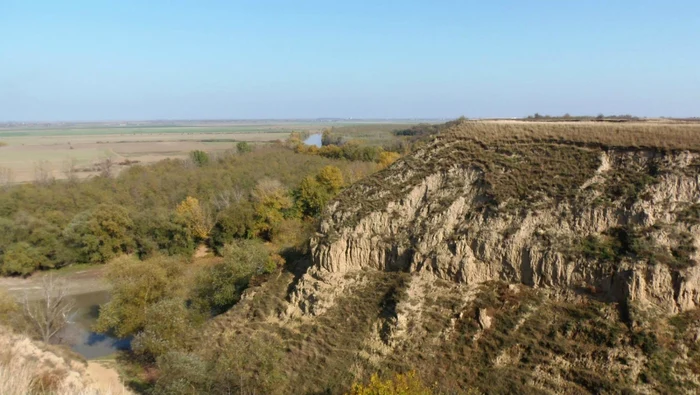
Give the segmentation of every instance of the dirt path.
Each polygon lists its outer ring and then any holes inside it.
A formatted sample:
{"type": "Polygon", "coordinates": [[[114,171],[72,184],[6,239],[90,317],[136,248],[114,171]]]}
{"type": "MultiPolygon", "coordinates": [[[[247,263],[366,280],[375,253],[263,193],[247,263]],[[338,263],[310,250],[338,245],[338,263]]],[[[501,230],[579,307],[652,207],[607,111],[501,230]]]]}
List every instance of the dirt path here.
{"type": "Polygon", "coordinates": [[[115,368],[114,363],[109,361],[88,361],[88,365],[86,370],[88,378],[91,380],[91,387],[99,391],[99,393],[104,393],[116,395],[128,395],[133,394],[129,389],[125,387],[120,378],[118,373],[115,368]]]}
{"type": "Polygon", "coordinates": [[[32,300],[40,298],[41,287],[44,276],[52,275],[63,282],[69,294],[73,296],[83,294],[108,290],[109,286],[103,279],[105,266],[94,266],[79,270],[53,271],[37,273],[27,278],[9,277],[0,277],[0,289],[18,297],[23,297],[25,294],[32,300]]]}

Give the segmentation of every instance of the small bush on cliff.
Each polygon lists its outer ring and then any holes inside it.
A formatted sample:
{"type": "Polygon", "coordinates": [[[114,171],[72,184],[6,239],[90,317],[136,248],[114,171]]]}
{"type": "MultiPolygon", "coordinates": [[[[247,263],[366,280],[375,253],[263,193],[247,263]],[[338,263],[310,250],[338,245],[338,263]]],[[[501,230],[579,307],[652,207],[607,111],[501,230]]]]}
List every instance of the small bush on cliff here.
{"type": "Polygon", "coordinates": [[[263,243],[257,240],[237,240],[222,249],[223,261],[202,271],[196,280],[193,293],[193,302],[200,310],[220,314],[227,310],[240,299],[241,294],[248,286],[251,279],[254,275],[259,275],[271,272],[276,268],[276,263],[263,243]]]}
{"type": "Polygon", "coordinates": [[[354,384],[352,390],[345,395],[430,395],[434,394],[433,390],[424,384],[417,375],[415,370],[404,374],[396,374],[392,377],[387,379],[382,379],[376,374],[372,375],[369,382],[365,385],[359,384],[354,384]]]}

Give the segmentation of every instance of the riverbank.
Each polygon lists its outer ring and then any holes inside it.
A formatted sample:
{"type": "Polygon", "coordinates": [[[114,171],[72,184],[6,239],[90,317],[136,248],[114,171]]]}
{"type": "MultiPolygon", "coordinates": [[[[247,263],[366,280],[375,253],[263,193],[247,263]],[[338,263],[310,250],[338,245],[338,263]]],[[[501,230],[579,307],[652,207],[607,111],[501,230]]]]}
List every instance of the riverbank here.
{"type": "Polygon", "coordinates": [[[57,270],[36,273],[26,278],[16,277],[0,277],[0,289],[18,298],[23,298],[26,296],[30,300],[36,300],[41,298],[42,283],[45,276],[52,275],[63,282],[69,296],[76,296],[88,293],[93,293],[107,291],[109,290],[109,285],[104,279],[105,265],[99,266],[83,266],[69,267],[57,270]]]}

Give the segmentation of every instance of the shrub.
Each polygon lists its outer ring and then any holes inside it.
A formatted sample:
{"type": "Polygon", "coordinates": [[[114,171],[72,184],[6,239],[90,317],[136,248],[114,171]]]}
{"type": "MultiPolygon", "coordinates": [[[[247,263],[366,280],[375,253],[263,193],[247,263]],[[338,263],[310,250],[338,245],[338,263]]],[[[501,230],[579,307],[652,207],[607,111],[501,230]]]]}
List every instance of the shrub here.
{"type": "Polygon", "coordinates": [[[105,276],[111,287],[112,299],[100,308],[99,316],[95,326],[95,330],[104,333],[112,330],[117,336],[122,337],[133,335],[142,330],[146,324],[146,313],[149,307],[163,300],[175,297],[181,290],[179,279],[181,275],[181,261],[172,258],[156,257],[143,262],[131,257],[123,256],[109,263],[105,276]]]}
{"type": "Polygon", "coordinates": [[[245,142],[238,142],[236,146],[237,150],[238,153],[241,154],[247,153],[252,151],[252,147],[249,143],[245,142]]]}
{"type": "Polygon", "coordinates": [[[275,268],[276,264],[267,248],[258,240],[238,240],[223,247],[223,262],[202,270],[196,280],[193,293],[193,302],[200,310],[218,314],[226,311],[239,300],[242,292],[248,287],[250,280],[253,276],[271,272],[275,268]]]}
{"type": "Polygon", "coordinates": [[[233,204],[218,214],[218,220],[210,233],[210,244],[216,250],[218,254],[222,255],[222,248],[225,244],[230,243],[239,238],[250,238],[253,236],[255,224],[255,209],[251,203],[246,201],[241,203],[233,204]]]}
{"type": "Polygon", "coordinates": [[[76,250],[79,262],[92,263],[103,263],[123,253],[131,252],[135,246],[132,234],[133,222],[128,212],[123,206],[102,204],[91,210],[85,211],[75,216],[63,233],[68,245],[76,250]]]}
{"type": "Polygon", "coordinates": [[[204,166],[208,164],[210,160],[209,156],[206,152],[199,150],[195,150],[190,152],[190,159],[191,159],[193,163],[200,167],[204,166]]]}
{"type": "Polygon", "coordinates": [[[20,242],[12,245],[3,254],[0,268],[3,274],[10,275],[18,275],[25,276],[30,274],[36,270],[40,265],[42,257],[35,248],[25,242],[20,242]]]}
{"type": "Polygon", "coordinates": [[[432,395],[434,392],[417,377],[416,373],[412,371],[405,374],[396,374],[392,377],[385,380],[380,379],[377,374],[372,375],[368,384],[364,385],[360,384],[355,384],[351,390],[347,395],[432,395]]]}
{"type": "Polygon", "coordinates": [[[134,235],[137,252],[141,258],[146,258],[158,253],[163,253],[169,255],[175,255],[190,256],[194,253],[195,245],[194,238],[185,218],[178,214],[174,213],[162,208],[137,214],[134,219],[134,235]]]}
{"type": "Polygon", "coordinates": [[[189,314],[184,299],[174,298],[172,299],[165,299],[147,307],[144,319],[144,327],[142,331],[136,335],[133,344],[133,349],[137,354],[152,358],[156,358],[164,354],[169,351],[175,351],[184,350],[192,339],[193,331],[192,324],[189,318],[189,314]]]}
{"type": "Polygon", "coordinates": [[[209,393],[210,372],[204,360],[195,355],[179,351],[170,351],[156,359],[160,373],[154,389],[154,394],[171,395],[188,395],[196,393],[209,393]]]}

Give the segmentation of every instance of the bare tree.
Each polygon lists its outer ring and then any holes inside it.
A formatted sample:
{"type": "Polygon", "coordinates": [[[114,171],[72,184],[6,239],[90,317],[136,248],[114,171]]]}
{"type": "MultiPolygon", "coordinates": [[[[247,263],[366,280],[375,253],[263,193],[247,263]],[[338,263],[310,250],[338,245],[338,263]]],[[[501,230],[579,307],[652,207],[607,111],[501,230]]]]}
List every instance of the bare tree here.
{"type": "Polygon", "coordinates": [[[75,306],[75,301],[69,297],[67,290],[63,282],[57,280],[51,275],[47,275],[42,278],[41,293],[41,298],[38,300],[30,300],[29,296],[25,292],[23,303],[23,310],[30,324],[40,336],[44,342],[49,343],[59,331],[65,327],[69,320],[69,315],[75,306]]]}
{"type": "Polygon", "coordinates": [[[67,180],[71,182],[76,182],[78,178],[78,165],[77,167],[78,161],[74,158],[68,158],[63,162],[63,166],[62,171],[67,180]]]}
{"type": "Polygon", "coordinates": [[[221,191],[212,198],[210,202],[213,207],[217,212],[221,212],[233,204],[239,203],[243,200],[244,196],[244,192],[239,188],[233,188],[233,189],[221,191]]]}
{"type": "Polygon", "coordinates": [[[116,164],[113,158],[109,155],[105,155],[103,159],[96,164],[96,167],[99,172],[99,175],[102,177],[108,178],[112,177],[114,167],[116,164]]]}
{"type": "Polygon", "coordinates": [[[14,174],[11,168],[0,167],[0,189],[6,186],[9,186],[14,180],[14,174]]]}
{"type": "Polygon", "coordinates": [[[35,162],[34,170],[35,176],[35,182],[40,185],[46,185],[50,183],[54,180],[52,167],[50,161],[42,160],[44,161],[35,162]]]}

